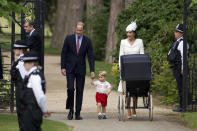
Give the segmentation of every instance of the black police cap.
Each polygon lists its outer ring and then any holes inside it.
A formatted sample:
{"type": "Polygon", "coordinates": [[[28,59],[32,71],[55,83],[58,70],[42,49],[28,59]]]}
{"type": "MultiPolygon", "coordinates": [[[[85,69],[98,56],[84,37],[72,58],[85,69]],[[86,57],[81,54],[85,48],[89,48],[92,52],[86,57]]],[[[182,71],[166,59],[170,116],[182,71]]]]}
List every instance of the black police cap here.
{"type": "Polygon", "coordinates": [[[24,54],[23,61],[25,62],[38,61],[39,59],[37,53],[33,51],[28,51],[30,52],[25,52],[24,54]]]}
{"type": "Polygon", "coordinates": [[[178,24],[176,27],[176,31],[182,33],[184,32],[183,28],[183,24],[178,24]]]}
{"type": "Polygon", "coordinates": [[[13,45],[14,49],[27,49],[29,47],[25,44],[27,43],[23,40],[18,40],[14,43],[14,47],[13,45]]]}

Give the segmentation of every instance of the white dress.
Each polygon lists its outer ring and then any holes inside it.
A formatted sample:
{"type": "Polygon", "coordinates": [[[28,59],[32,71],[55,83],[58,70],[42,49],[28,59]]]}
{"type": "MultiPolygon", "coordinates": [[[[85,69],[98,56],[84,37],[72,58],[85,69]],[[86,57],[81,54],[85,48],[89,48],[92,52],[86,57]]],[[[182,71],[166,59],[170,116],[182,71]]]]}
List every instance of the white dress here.
{"type": "Polygon", "coordinates": [[[122,39],[120,44],[119,59],[119,68],[120,66],[120,56],[124,55],[135,54],[144,54],[144,48],[142,39],[136,39],[133,44],[132,46],[127,39],[123,39],[123,41],[122,39]]]}
{"type": "MultiPolygon", "coordinates": [[[[119,69],[121,69],[120,62],[120,56],[124,55],[135,54],[144,54],[144,48],[142,39],[136,39],[133,44],[132,46],[127,39],[123,39],[123,41],[122,39],[120,44],[119,59],[119,69]]],[[[122,80],[121,80],[118,87],[118,91],[120,92],[124,91],[122,89],[122,80]]]]}

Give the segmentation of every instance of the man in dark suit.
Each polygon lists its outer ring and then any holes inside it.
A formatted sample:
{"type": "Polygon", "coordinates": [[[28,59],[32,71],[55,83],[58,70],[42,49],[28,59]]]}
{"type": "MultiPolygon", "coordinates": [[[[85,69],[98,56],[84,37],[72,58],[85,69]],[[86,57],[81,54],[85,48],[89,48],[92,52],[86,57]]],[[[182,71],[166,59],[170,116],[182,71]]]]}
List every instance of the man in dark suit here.
{"type": "Polygon", "coordinates": [[[84,86],[85,82],[86,66],[86,54],[88,57],[89,65],[91,74],[91,78],[94,79],[95,76],[94,71],[94,61],[93,50],[91,42],[91,40],[87,37],[83,35],[84,28],[84,24],[82,22],[78,22],[76,28],[76,33],[71,35],[68,35],[65,40],[64,43],[61,54],[61,72],[63,76],[66,76],[67,80],[67,96],[66,109],[70,109],[68,116],[67,115],[68,120],[72,120],[73,118],[74,108],[74,90],[75,92],[74,83],[75,79],[76,81],[76,102],[75,119],[77,120],[81,120],[83,119],[80,115],[82,104],[84,86]]]}
{"type": "Polygon", "coordinates": [[[26,21],[24,25],[25,32],[29,34],[28,38],[27,39],[27,45],[29,46],[30,50],[31,51],[35,51],[37,54],[39,58],[39,65],[43,66],[44,62],[43,64],[43,61],[41,61],[42,59],[42,53],[41,55],[42,49],[42,40],[40,35],[35,29],[35,23],[32,21],[26,21]]]}

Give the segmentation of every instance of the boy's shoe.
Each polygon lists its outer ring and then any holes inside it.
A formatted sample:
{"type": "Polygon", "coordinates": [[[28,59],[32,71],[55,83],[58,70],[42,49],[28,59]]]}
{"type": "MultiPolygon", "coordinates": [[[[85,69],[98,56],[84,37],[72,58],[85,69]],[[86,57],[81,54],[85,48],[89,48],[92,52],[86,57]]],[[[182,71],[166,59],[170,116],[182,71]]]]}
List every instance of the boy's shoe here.
{"type": "Polygon", "coordinates": [[[99,120],[103,119],[103,116],[99,114],[98,117],[99,120]]]}
{"type": "Polygon", "coordinates": [[[103,119],[107,119],[106,115],[103,115],[103,119]]]}

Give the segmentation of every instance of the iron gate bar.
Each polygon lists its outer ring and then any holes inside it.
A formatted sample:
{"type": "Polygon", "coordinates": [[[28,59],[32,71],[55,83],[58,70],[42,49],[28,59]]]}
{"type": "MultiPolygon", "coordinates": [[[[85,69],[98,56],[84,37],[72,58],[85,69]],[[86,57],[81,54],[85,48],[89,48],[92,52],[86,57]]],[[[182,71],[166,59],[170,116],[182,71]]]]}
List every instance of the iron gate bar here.
{"type": "Polygon", "coordinates": [[[182,93],[183,99],[182,103],[183,105],[183,109],[185,113],[187,110],[188,100],[187,95],[188,97],[188,79],[187,81],[188,74],[187,59],[187,42],[188,44],[187,39],[187,16],[188,12],[187,14],[188,1],[186,0],[184,0],[184,10],[183,14],[184,18],[183,24],[184,28],[183,26],[184,31],[183,36],[183,81],[182,85],[183,89],[182,93]]]}
{"type": "MultiPolygon", "coordinates": [[[[13,65],[15,59],[13,47],[15,40],[15,23],[16,22],[12,21],[12,28],[11,43],[11,61],[12,63],[11,64],[13,65]]],[[[11,98],[10,107],[10,111],[13,112],[14,110],[14,82],[11,82],[11,98]]],[[[15,20],[15,12],[12,12],[12,16],[15,20]]],[[[11,81],[12,79],[12,74],[11,76],[11,81]]],[[[12,71],[12,67],[11,65],[11,69],[12,71]]]]}

